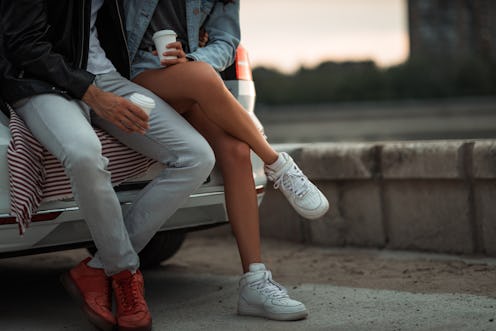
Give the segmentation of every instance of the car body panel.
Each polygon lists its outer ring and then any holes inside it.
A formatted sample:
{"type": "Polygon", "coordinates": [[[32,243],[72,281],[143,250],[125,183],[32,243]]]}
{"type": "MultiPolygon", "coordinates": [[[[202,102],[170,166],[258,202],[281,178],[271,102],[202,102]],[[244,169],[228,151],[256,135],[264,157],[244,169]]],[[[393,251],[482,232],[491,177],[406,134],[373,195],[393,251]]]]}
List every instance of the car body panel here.
{"type": "MultiPolygon", "coordinates": [[[[56,250],[73,245],[91,243],[91,237],[87,227],[74,200],[68,199],[58,201],[42,202],[35,216],[40,216],[58,212],[57,217],[51,220],[33,221],[22,236],[19,235],[19,229],[17,223],[4,222],[12,217],[10,213],[10,203],[7,158],[7,148],[10,138],[7,117],[0,112],[0,257],[4,256],[28,254],[44,249],[56,250]]],[[[165,231],[181,229],[188,230],[219,224],[224,224],[228,222],[226,211],[222,175],[215,167],[208,179],[169,220],[165,220],[160,231],[165,231]]],[[[140,190],[135,187],[142,187],[153,178],[164,166],[156,164],[149,169],[146,174],[128,181],[115,188],[124,213],[131,206],[132,202],[140,190]]],[[[225,82],[228,88],[248,112],[261,131],[264,131],[254,113],[255,91],[253,81],[230,80],[225,82]]],[[[263,197],[263,191],[266,181],[263,169],[263,162],[252,152],[252,160],[253,172],[259,204],[263,197]]]]}

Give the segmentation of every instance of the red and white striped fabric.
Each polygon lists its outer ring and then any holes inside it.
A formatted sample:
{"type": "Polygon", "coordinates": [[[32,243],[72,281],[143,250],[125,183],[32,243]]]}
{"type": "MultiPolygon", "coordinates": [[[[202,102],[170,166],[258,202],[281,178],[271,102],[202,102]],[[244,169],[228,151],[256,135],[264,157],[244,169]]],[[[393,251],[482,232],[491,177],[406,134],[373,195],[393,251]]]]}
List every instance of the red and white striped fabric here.
{"type": "MultiPolygon", "coordinates": [[[[21,118],[11,109],[11,116],[9,125],[11,137],[7,153],[9,171],[10,191],[11,203],[10,201],[11,212],[16,218],[21,235],[25,232],[31,221],[32,214],[37,210],[42,201],[51,201],[72,197],[70,182],[61,163],[38,142],[27,128],[21,118]]],[[[115,138],[99,128],[94,129],[102,144],[102,154],[109,159],[108,169],[111,173],[112,182],[114,186],[146,172],[155,161],[144,156],[124,145],[115,138]]]]}

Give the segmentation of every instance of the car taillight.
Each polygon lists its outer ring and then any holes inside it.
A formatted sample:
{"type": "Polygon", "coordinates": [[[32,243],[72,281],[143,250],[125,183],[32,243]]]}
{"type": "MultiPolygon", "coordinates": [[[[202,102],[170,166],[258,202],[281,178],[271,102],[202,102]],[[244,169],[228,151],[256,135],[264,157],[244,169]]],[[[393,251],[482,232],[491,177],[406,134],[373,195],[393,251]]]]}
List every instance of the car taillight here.
{"type": "MultiPolygon", "coordinates": [[[[32,222],[47,221],[53,220],[60,216],[62,212],[50,212],[48,213],[44,213],[33,215],[32,220],[32,222]]],[[[14,217],[1,217],[0,220],[0,224],[15,224],[16,222],[16,218],[14,217]]]]}
{"type": "Polygon", "coordinates": [[[247,80],[251,81],[252,79],[252,73],[247,50],[241,45],[239,45],[236,52],[236,58],[235,62],[236,66],[236,79],[239,80],[247,80]]]}

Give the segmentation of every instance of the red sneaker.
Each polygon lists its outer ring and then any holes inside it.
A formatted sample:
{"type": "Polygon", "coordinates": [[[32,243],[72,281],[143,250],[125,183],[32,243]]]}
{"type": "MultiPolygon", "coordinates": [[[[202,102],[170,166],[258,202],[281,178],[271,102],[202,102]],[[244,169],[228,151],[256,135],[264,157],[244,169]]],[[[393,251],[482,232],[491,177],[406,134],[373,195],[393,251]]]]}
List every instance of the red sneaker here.
{"type": "Polygon", "coordinates": [[[79,302],[83,310],[92,324],[102,330],[111,331],[116,324],[116,320],[112,312],[111,305],[110,278],[104,273],[103,269],[90,268],[87,264],[91,258],[88,257],[68,272],[61,276],[61,282],[70,295],[79,302]]]}
{"type": "Polygon", "coordinates": [[[152,320],[144,296],[144,282],[142,274],[139,270],[134,274],[127,270],[126,270],[112,276],[112,286],[117,306],[117,323],[120,331],[147,331],[151,330],[152,324],[152,320]]]}

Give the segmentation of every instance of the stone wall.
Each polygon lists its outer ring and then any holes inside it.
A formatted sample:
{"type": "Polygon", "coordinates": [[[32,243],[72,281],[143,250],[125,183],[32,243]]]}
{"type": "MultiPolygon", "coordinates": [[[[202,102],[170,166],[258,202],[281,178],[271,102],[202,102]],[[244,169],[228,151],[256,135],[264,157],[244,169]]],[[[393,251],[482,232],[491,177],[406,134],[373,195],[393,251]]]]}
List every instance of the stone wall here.
{"type": "Polygon", "coordinates": [[[261,207],[261,235],[299,242],[330,246],[350,246],[455,253],[496,255],[496,140],[458,141],[446,141],[305,144],[291,147],[281,145],[279,149],[286,149],[314,183],[320,187],[331,203],[331,211],[320,220],[306,221],[293,211],[283,196],[268,185],[261,207]]]}

